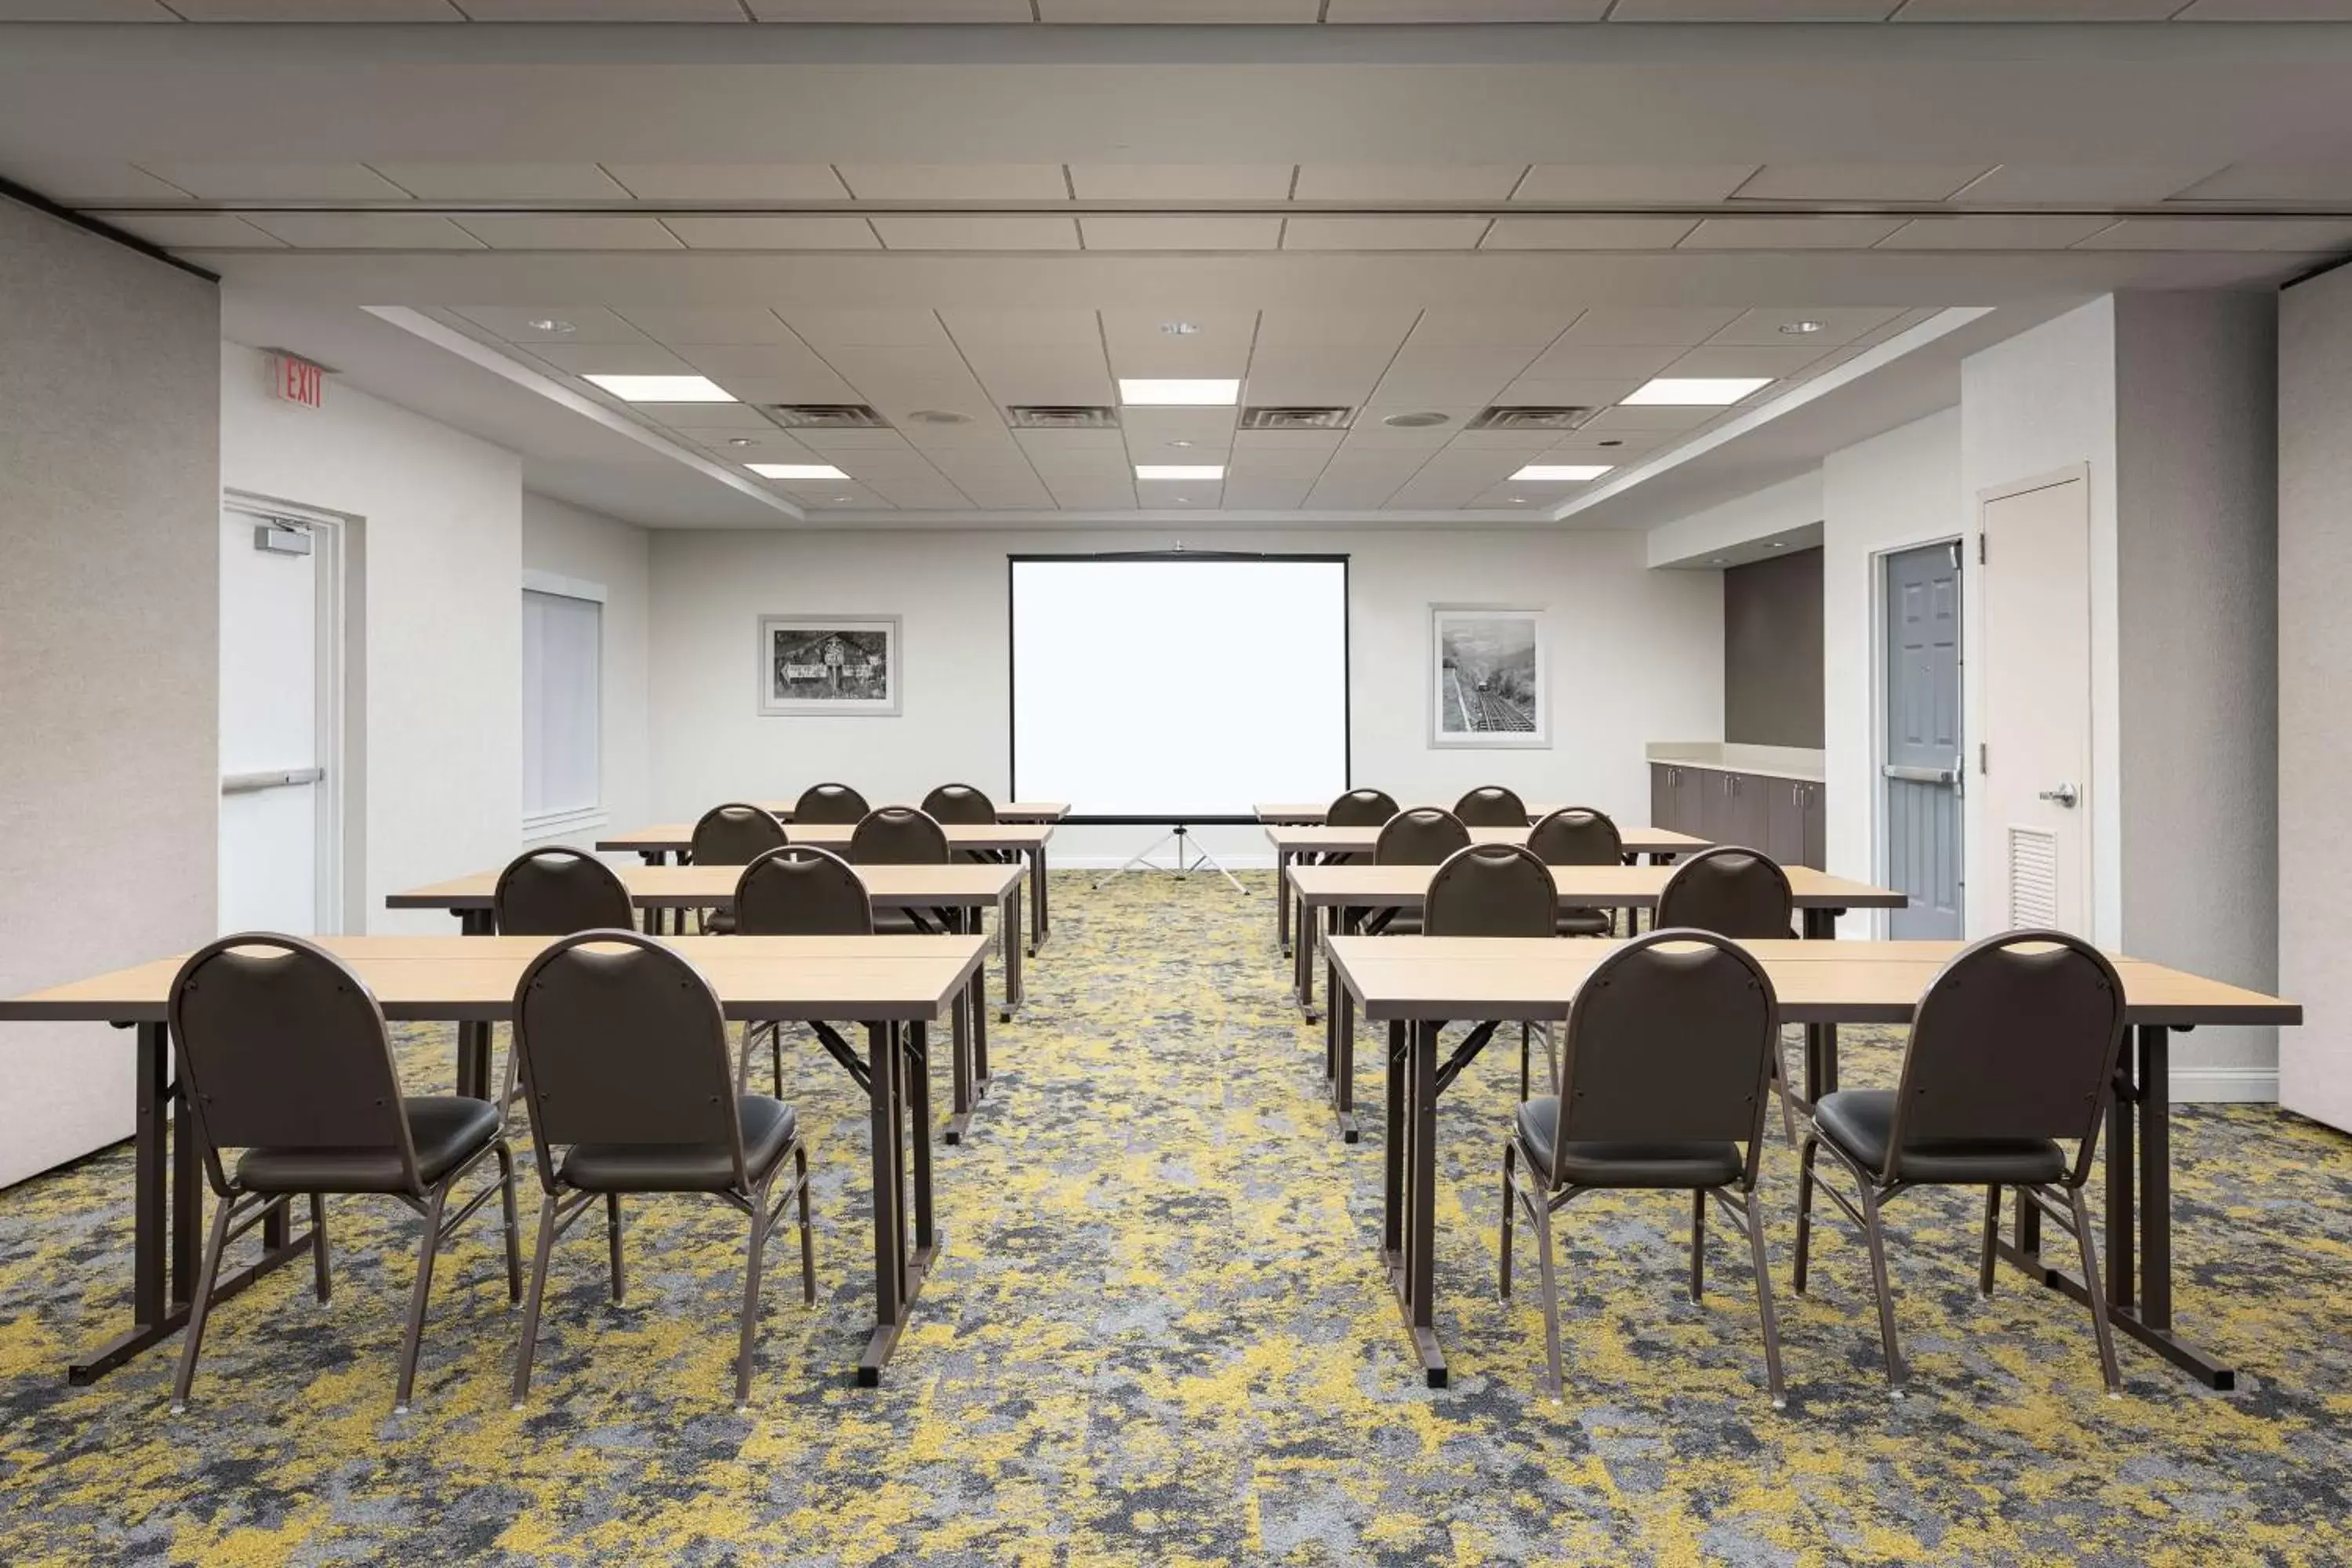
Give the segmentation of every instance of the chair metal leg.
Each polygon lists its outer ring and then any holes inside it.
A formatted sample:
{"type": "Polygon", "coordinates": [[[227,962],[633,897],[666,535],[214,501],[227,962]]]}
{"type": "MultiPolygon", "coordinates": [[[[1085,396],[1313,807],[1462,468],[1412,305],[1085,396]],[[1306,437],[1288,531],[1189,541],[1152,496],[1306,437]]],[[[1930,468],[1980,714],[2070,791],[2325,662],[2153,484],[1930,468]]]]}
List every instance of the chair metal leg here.
{"type": "Polygon", "coordinates": [[[617,1304],[625,1300],[625,1279],[620,1194],[608,1192],[606,1198],[611,1300],[617,1304]]]}
{"type": "Polygon", "coordinates": [[[1815,1182],[1814,1164],[1819,1147],[1818,1140],[1809,1137],[1802,1146],[1799,1191],[1793,1268],[1793,1291],[1801,1298],[1806,1293],[1811,1227],[1811,1213],[1815,1182]]]}
{"type": "Polygon", "coordinates": [[[1798,1142],[1790,1094],[1786,1073],[1782,1044],[1777,1034],[1772,1041],[1770,1089],[1779,1099],[1785,1140],[1793,1148],[1798,1142]]]}
{"type": "Polygon", "coordinates": [[[1531,1205],[1537,1228],[1540,1281],[1545,1308],[1549,1392],[1555,1400],[1565,1397],[1559,1331],[1556,1269],[1549,1204],[1540,1195],[1531,1205]]]}
{"type": "Polygon", "coordinates": [[[798,1207],[798,1219],[803,1263],[804,1304],[814,1305],[816,1299],[806,1150],[803,1144],[796,1147],[794,1154],[798,1207]]]}
{"type": "Polygon", "coordinates": [[[236,1203],[234,1199],[217,1205],[194,1289],[171,1405],[174,1414],[185,1410],[219,1267],[236,1203]]]}
{"type": "Polygon", "coordinates": [[[1702,1300],[1704,1286],[1704,1247],[1707,1194],[1705,1189],[1695,1189],[1693,1193],[1689,1289],[1690,1299],[1695,1302],[1702,1300]]]}
{"type": "Polygon", "coordinates": [[[1877,1195],[1871,1181],[1864,1179],[1857,1181],[1877,1304],[1889,1385],[1894,1397],[1902,1399],[1907,1374],[1897,1342],[1889,1272],[1886,1265],[1883,1230],[1877,1195]]]}
{"type": "Polygon", "coordinates": [[[328,1236],[326,1227],[323,1194],[313,1193],[309,1198],[310,1211],[315,1297],[321,1304],[329,1301],[331,1290],[328,1236]]]}
{"type": "Polygon", "coordinates": [[[446,1182],[434,1190],[425,1209],[424,1235],[405,1329],[395,1394],[394,1415],[408,1413],[420,1347],[421,1336],[442,1229],[442,1217],[449,1187],[446,1182]]]}
{"type": "Polygon", "coordinates": [[[1774,1409],[1784,1409],[1787,1404],[1775,1308],[1764,1241],[1761,1210],[1754,1191],[1744,1194],[1744,1210],[1756,1281],[1757,1296],[1768,1370],[1768,1386],[1774,1409]]]}
{"type": "Polygon", "coordinates": [[[1979,1294],[1988,1300],[1994,1294],[2000,1207],[2000,1189],[1997,1184],[1986,1187],[1986,1204],[1982,1230],[1979,1268],[1979,1294]]]}
{"type": "Polygon", "coordinates": [[[1523,1021],[1521,1030],[1521,1048],[1519,1056],[1519,1099],[1523,1103],[1530,1098],[1530,1068],[1531,1026],[1523,1021]]]}
{"type": "Polygon", "coordinates": [[[1507,1304],[1510,1299],[1512,1259],[1516,1198],[1514,1174],[1516,1163],[1516,1140],[1507,1141],[1503,1158],[1502,1205],[1499,1231],[1498,1259],[1498,1300],[1507,1304]]]}
{"type": "Polygon", "coordinates": [[[510,1306],[520,1303],[523,1292],[520,1241],[520,1227],[513,1153],[502,1137],[493,1147],[499,1167],[504,1245],[508,1270],[510,1306]]]}
{"type": "Polygon", "coordinates": [[[782,1086],[782,1030],[780,1022],[772,1022],[769,1026],[769,1037],[771,1047],[773,1090],[774,1096],[781,1100],[783,1092],[782,1086]]]}
{"type": "Polygon", "coordinates": [[[519,1340],[511,1394],[513,1408],[520,1409],[527,1395],[546,1281],[557,1226],[559,1204],[554,1194],[543,1194],[538,1236],[520,1335],[519,1340]]]}
{"type": "Polygon", "coordinates": [[[2115,1350],[2106,1296],[2099,1268],[2087,1208],[2080,1188],[2070,1184],[2066,1191],[2079,1247],[2086,1297],[2091,1310],[2105,1382],[2110,1397],[2121,1397],[2123,1387],[2115,1350]]]}
{"type": "Polygon", "coordinates": [[[742,1315],[736,1381],[736,1405],[739,1413],[748,1413],[752,1354],[758,1320],[761,1263],[770,1218],[769,1196],[774,1177],[752,1190],[742,1315]]]}

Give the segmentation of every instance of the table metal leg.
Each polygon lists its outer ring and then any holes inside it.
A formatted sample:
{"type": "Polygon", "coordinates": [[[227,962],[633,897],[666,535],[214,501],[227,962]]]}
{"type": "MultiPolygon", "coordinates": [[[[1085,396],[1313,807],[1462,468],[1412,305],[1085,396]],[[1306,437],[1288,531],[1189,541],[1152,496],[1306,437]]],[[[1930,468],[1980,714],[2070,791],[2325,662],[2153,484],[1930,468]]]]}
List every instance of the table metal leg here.
{"type": "Polygon", "coordinates": [[[1450,1373],[1433,1329],[1433,1269],[1436,1105],[1436,1062],[1439,1025],[1418,1020],[1408,1026],[1403,1069],[1405,1107],[1402,1119],[1404,1207],[1402,1258],[1391,1270],[1391,1280],[1428,1387],[1446,1387],[1450,1373]]]}
{"type": "Polygon", "coordinates": [[[928,1026],[919,1021],[906,1026],[903,1040],[908,1076],[906,1098],[908,1106],[913,1152],[912,1188],[914,1268],[925,1270],[936,1251],[934,1184],[931,1143],[931,1120],[928,1050],[928,1026]]]}
{"type": "MultiPolygon", "coordinates": [[[[643,928],[647,934],[661,935],[664,929],[664,913],[659,906],[648,906],[644,910],[642,917],[643,928]]],[[[658,867],[667,864],[668,855],[666,850],[638,850],[642,863],[649,867],[658,867]]]]}
{"type": "Polygon", "coordinates": [[[1292,858],[1287,849],[1276,848],[1276,898],[1278,950],[1286,958],[1291,953],[1291,917],[1290,896],[1286,872],[1292,858]]]}
{"type": "Polygon", "coordinates": [[[1390,1023],[1385,1068],[1385,1103],[1381,1252],[1384,1268],[1393,1271],[1401,1264],[1402,1254],[1406,1117],[1404,1090],[1408,1054],[1405,1023],[1390,1023]]]}
{"type": "MultiPolygon", "coordinates": [[[[455,1091],[461,1096],[481,1099],[490,1098],[491,1026],[486,1022],[462,1022],[458,1023],[455,1091]]],[[[466,909],[456,911],[461,922],[461,934],[467,936],[487,936],[494,933],[494,912],[488,909],[466,909]]]]}
{"type": "Polygon", "coordinates": [[[1352,1095],[1356,1006],[1352,996],[1341,985],[1335,963],[1328,966],[1326,978],[1327,1093],[1343,1142],[1355,1143],[1360,1139],[1360,1126],[1353,1112],[1352,1095]]]}
{"type": "Polygon", "coordinates": [[[922,1269],[908,1268],[901,1223],[904,1200],[900,1185],[901,1078],[902,1057],[895,1029],[886,1023],[867,1025],[876,1307],[876,1325],[857,1366],[856,1382],[863,1386],[876,1386],[901,1333],[923,1279],[922,1269]]]}
{"type": "MultiPolygon", "coordinates": [[[[1821,1023],[1805,1025],[1806,1110],[1823,1095],[1835,1092],[1839,1087],[1837,1032],[1836,1025],[1821,1023]]],[[[1802,911],[1802,934],[1806,940],[1835,940],[1838,910],[1809,909],[1802,911]]],[[[2021,1207],[2032,1209],[2031,1204],[2021,1207]]]]}
{"type": "Polygon", "coordinates": [[[1045,879],[1045,849],[1042,843],[1026,851],[1030,897],[1028,952],[1033,958],[1044,944],[1046,937],[1045,920],[1046,906],[1045,879]]]}
{"type": "Polygon", "coordinates": [[[1313,963],[1316,945],[1314,911],[1302,901],[1295,940],[1294,979],[1297,999],[1305,1021],[1310,1024],[1317,1021],[1313,994],[1313,963]]]}
{"type": "Polygon", "coordinates": [[[999,1022],[1009,1022],[1014,1010],[1025,1002],[1025,983],[1019,935],[1022,925],[1023,889],[1017,882],[1007,895],[1007,905],[1000,913],[1000,928],[1005,971],[1005,991],[999,1015],[999,1022]]]}

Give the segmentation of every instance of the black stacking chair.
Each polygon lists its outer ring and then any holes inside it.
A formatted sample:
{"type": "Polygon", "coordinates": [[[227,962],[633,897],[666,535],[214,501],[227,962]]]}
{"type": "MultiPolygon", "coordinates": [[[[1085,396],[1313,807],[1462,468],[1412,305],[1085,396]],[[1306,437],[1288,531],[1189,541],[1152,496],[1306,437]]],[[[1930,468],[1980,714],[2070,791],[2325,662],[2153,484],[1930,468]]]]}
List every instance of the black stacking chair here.
{"type": "MultiPolygon", "coordinates": [[[[855,827],[848,847],[847,859],[856,864],[938,865],[950,864],[953,858],[944,831],[938,821],[920,809],[904,806],[884,806],[868,813],[855,827]]],[[[911,909],[896,908],[875,910],[875,930],[887,933],[925,932],[934,929],[923,915],[911,909]]]]}
{"type": "Polygon", "coordinates": [[[298,937],[246,932],[222,938],[199,950],[181,966],[169,992],[168,1020],[187,1104],[194,1115],[208,1180],[218,1200],[195,1285],[173,1397],[175,1412],[186,1405],[226,1246],[300,1194],[310,1198],[316,1296],[325,1302],[331,1291],[323,1194],[366,1194],[394,1197],[425,1221],[399,1361],[394,1413],[408,1410],[436,1252],[459,1226],[495,1196],[503,1199],[509,1299],[521,1296],[512,1158],[498,1104],[467,1096],[404,1097],[384,1016],[365,984],[332,954],[298,937]],[[497,1159],[500,1179],[447,1215],[449,1194],[486,1156],[497,1159]],[[232,1170],[223,1165],[223,1150],[242,1150],[232,1170]]]}
{"type": "MultiPolygon", "coordinates": [[[[1471,843],[1468,827],[1451,813],[1438,807],[1418,807],[1393,815],[1385,822],[1375,840],[1373,860],[1376,865],[1439,865],[1471,843]]],[[[1412,934],[1422,930],[1422,914],[1407,910],[1385,910],[1373,915],[1364,929],[1370,933],[1412,934]]]]}
{"type": "MultiPolygon", "coordinates": [[[[1549,865],[1595,866],[1620,865],[1623,860],[1622,839],[1612,819],[1597,809],[1565,806],[1548,815],[1531,828],[1527,847],[1549,865]]],[[[1561,935],[1610,936],[1614,934],[1613,912],[1596,909],[1563,909],[1557,917],[1557,930],[1561,935]]]]}
{"type": "MultiPolygon", "coordinates": [[[[848,862],[824,849],[807,845],[767,851],[749,865],[738,880],[735,901],[738,935],[866,935],[875,932],[874,913],[863,883],[848,862]]],[[[782,1097],[781,1024],[771,1020],[746,1027],[745,1049],[748,1057],[763,1033],[769,1040],[776,1096],[782,1097]]],[[[811,1025],[824,1047],[856,1075],[864,1070],[863,1063],[839,1033],[823,1022],[811,1025]]]]}
{"type": "MultiPolygon", "coordinates": [[[[1557,890],[1549,867],[1526,849],[1515,845],[1489,844],[1460,849],[1441,865],[1431,879],[1423,917],[1423,934],[1434,937],[1553,937],[1557,890]]],[[[1478,1023],[1456,1057],[1465,1065],[1495,1032],[1495,1022],[1478,1023]]],[[[1522,1023],[1519,1099],[1527,1100],[1530,1089],[1530,1026],[1522,1023]]],[[[1548,1054],[1552,1037],[1546,1032],[1548,1054]]]]}
{"type": "MultiPolygon", "coordinates": [[[[1700,852],[1677,867],[1661,891],[1654,917],[1654,929],[1698,929],[1742,941],[1785,940],[1793,936],[1794,899],[1785,870],[1761,852],[1736,846],[1717,846],[1700,852]]],[[[1782,1051],[1776,1046],[1772,1055],[1772,1086],[1780,1098],[1784,1135],[1791,1145],[1798,1141],[1782,1051]]]]}
{"type": "Polygon", "coordinates": [[[493,895],[494,923],[499,934],[558,936],[592,929],[629,929],[635,921],[628,889],[616,873],[603,861],[582,850],[564,846],[526,851],[511,861],[501,873],[493,895]]]}
{"type": "Polygon", "coordinates": [[[871,810],[865,797],[850,786],[836,783],[824,783],[811,786],[801,795],[793,808],[793,818],[794,822],[833,825],[855,825],[871,810]]]}
{"type": "MultiPolygon", "coordinates": [[[[788,840],[784,826],[772,814],[755,805],[733,803],[710,808],[695,825],[688,856],[692,864],[709,866],[743,866],[769,849],[783,847],[788,840]]],[[[734,916],[729,911],[713,910],[701,912],[700,928],[705,934],[725,934],[734,930],[734,916]]]]}
{"type": "Polygon", "coordinates": [[[996,811],[989,796],[976,787],[961,784],[950,784],[934,788],[924,797],[920,809],[940,824],[978,825],[994,825],[997,820],[996,811]]]}
{"type": "Polygon", "coordinates": [[[1688,1191],[1693,1195],[1689,1292],[1696,1301],[1703,1292],[1705,1222],[1710,1196],[1749,1243],[1772,1404],[1782,1408],[1785,1396],[1763,1227],[1756,1193],[1770,1059],[1777,1055],[1779,1018],[1775,992],[1760,965],[1732,941],[1709,932],[1664,929],[1637,939],[1602,962],[1580,988],[1570,1011],[1554,1094],[1521,1104],[1504,1150],[1500,1267],[1501,1296],[1508,1300],[1515,1210],[1536,1227],[1545,1310],[1550,1392],[1563,1394],[1552,1215],[1587,1191],[1634,1189],[1688,1191]]]}
{"type": "Polygon", "coordinates": [[[1336,798],[1326,811],[1325,824],[1331,826],[1379,826],[1398,814],[1399,807],[1394,798],[1385,792],[1370,788],[1356,788],[1336,798]]]}
{"type": "Polygon", "coordinates": [[[1888,1199],[1918,1186],[1981,1186],[1987,1194],[1978,1285],[1988,1298],[1993,1289],[2001,1187],[2007,1186],[2075,1237],[2105,1381],[2111,1396],[2122,1392],[2105,1295],[2084,1194],[2125,1031],[2123,989],[2113,965],[2091,945],[2063,932],[2023,929],[1979,941],[1954,957],[1932,981],[1918,1005],[1895,1089],[1842,1090],[1824,1095],[1813,1108],[1801,1162],[1794,1284],[1801,1296],[1806,1289],[1811,1196],[1815,1184],[1864,1231],[1868,1246],[1889,1384],[1899,1399],[1907,1373],[1897,1342],[1879,1209],[1888,1199]],[[1816,1152],[1825,1148],[1853,1184],[1853,1200],[1816,1174],[1816,1152]]]}
{"type": "Polygon", "coordinates": [[[558,941],[524,970],[513,1002],[515,1055],[522,1059],[543,1196],[531,1278],[511,1391],[518,1408],[526,1396],[553,1242],[602,1196],[607,1212],[612,1294],[617,1302],[625,1291],[619,1197],[625,1194],[709,1194],[750,1215],[748,1254],[736,1383],[737,1408],[747,1407],[765,1240],[798,1198],[804,1300],[815,1300],[805,1152],[793,1108],[775,1099],[746,1095],[731,1063],[722,1007],[709,984],[684,959],[655,940],[622,930],[579,933],[558,941]]]}
{"type": "Polygon", "coordinates": [[[1503,786],[1483,786],[1465,793],[1454,805],[1454,814],[1467,826],[1526,828],[1530,816],[1523,800],[1514,791],[1503,786]]]}

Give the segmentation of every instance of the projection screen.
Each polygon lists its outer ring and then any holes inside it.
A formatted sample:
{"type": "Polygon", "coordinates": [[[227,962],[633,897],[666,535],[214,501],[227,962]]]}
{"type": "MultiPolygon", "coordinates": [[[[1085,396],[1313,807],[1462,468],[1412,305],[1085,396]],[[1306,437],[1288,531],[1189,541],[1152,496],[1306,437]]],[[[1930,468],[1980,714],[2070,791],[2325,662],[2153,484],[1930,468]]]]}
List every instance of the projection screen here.
{"type": "Polygon", "coordinates": [[[1258,801],[1328,801],[1349,787],[1348,564],[1346,556],[1175,554],[1011,556],[1012,783],[1015,798],[1069,801],[1075,818],[1128,818],[1149,822],[1250,821],[1258,801]]]}

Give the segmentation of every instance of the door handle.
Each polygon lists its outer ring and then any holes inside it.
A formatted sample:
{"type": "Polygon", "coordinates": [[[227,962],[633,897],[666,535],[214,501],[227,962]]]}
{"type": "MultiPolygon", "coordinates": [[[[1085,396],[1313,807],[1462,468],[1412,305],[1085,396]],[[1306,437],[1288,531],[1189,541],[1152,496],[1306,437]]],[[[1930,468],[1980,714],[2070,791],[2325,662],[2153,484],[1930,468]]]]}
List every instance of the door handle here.
{"type": "Polygon", "coordinates": [[[1883,764],[1882,776],[1890,780],[1941,784],[1950,784],[1958,782],[1956,770],[1927,768],[1894,764],[1883,764]]]}
{"type": "Polygon", "coordinates": [[[2068,782],[2048,790],[2038,792],[2038,799],[2055,803],[2065,808],[2073,808],[2077,803],[2080,795],[2075,785],[2068,782]]]}

